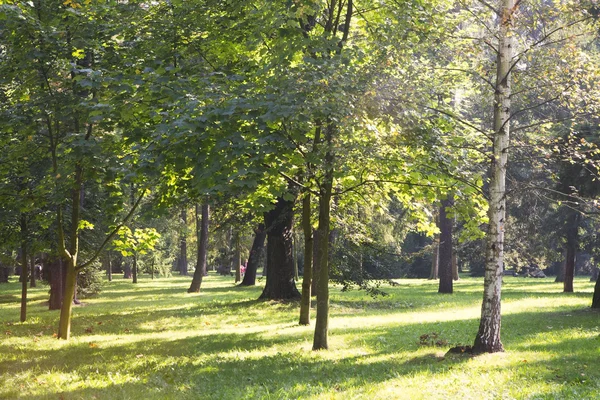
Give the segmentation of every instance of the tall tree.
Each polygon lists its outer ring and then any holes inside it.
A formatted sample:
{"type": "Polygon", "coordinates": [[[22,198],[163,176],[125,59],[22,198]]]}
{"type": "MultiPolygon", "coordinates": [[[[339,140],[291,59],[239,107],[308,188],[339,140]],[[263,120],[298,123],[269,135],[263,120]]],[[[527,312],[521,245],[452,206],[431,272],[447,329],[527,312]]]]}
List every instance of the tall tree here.
{"type": "Polygon", "coordinates": [[[189,293],[199,293],[203,277],[206,272],[207,264],[208,237],[209,229],[209,219],[210,207],[208,203],[204,203],[201,207],[201,216],[199,216],[199,208],[196,204],[196,229],[198,241],[197,248],[197,253],[196,266],[191,284],[188,290],[189,293]]]}

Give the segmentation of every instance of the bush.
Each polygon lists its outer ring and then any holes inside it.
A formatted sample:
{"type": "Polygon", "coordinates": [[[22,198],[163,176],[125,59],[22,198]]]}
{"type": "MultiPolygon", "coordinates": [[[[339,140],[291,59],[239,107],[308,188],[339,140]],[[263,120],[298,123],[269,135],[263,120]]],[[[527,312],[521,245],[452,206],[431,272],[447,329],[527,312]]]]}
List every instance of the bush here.
{"type": "Polygon", "coordinates": [[[80,271],[77,277],[77,293],[78,297],[83,298],[91,297],[101,292],[101,288],[103,275],[103,271],[99,269],[94,267],[90,267],[80,271]]]}

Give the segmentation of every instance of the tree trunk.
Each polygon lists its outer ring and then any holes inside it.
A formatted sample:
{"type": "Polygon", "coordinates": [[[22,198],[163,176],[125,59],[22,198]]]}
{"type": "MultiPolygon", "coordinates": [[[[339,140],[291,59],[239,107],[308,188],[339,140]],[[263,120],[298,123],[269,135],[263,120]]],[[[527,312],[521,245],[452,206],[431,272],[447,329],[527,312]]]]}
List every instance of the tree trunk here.
{"type": "Polygon", "coordinates": [[[564,275],[564,293],[573,293],[573,283],[578,243],[579,212],[572,210],[568,218],[567,233],[566,252],[564,275]]]}
{"type": "Polygon", "coordinates": [[[199,293],[203,278],[206,270],[208,238],[209,218],[209,205],[206,203],[201,206],[201,218],[199,218],[198,205],[196,205],[196,226],[198,246],[196,267],[190,288],[188,289],[188,293],[199,293]]]}
{"type": "Polygon", "coordinates": [[[240,234],[239,229],[237,229],[234,237],[235,247],[234,255],[235,277],[235,282],[236,284],[241,281],[241,259],[240,238],[240,234]]]}
{"type": "Polygon", "coordinates": [[[596,282],[593,295],[593,299],[591,308],[596,309],[600,309],[600,279],[597,279],[596,282]]]}
{"type": "Polygon", "coordinates": [[[110,283],[112,280],[112,261],[110,251],[107,251],[106,253],[107,265],[107,278],[110,283]]]}
{"type": "Polygon", "coordinates": [[[303,199],[302,216],[302,226],[303,230],[305,247],[304,248],[304,264],[302,286],[302,296],[301,300],[299,324],[302,325],[310,325],[311,283],[313,273],[312,269],[313,249],[313,243],[311,217],[311,197],[310,192],[306,192],[303,199]]]}
{"type": "Polygon", "coordinates": [[[598,267],[594,267],[592,271],[592,274],[590,278],[590,282],[597,282],[598,279],[600,274],[600,270],[598,267]]]}
{"type": "Polygon", "coordinates": [[[62,258],[57,255],[49,265],[50,274],[50,287],[49,310],[56,310],[61,309],[64,294],[64,290],[66,278],[66,269],[62,258]]]}
{"type": "Polygon", "coordinates": [[[28,271],[27,262],[28,255],[27,254],[27,241],[28,233],[27,220],[25,215],[21,214],[20,220],[21,236],[21,279],[22,285],[21,300],[20,319],[21,323],[26,321],[27,307],[27,286],[28,282],[27,275],[28,271]]]}
{"type": "Polygon", "coordinates": [[[282,197],[278,197],[274,209],[266,213],[264,217],[267,231],[267,271],[265,287],[260,297],[262,299],[299,299],[301,296],[295,285],[293,266],[292,244],[291,229],[292,229],[294,200],[287,200],[282,197]]]}
{"type": "MultiPolygon", "coordinates": [[[[433,250],[431,268],[430,275],[428,279],[430,280],[434,280],[438,279],[439,269],[439,245],[440,239],[438,233],[434,238],[432,246],[433,246],[433,250]]],[[[439,212],[435,217],[436,224],[439,229],[439,212]]]]}
{"type": "Polygon", "coordinates": [[[137,254],[135,251],[133,254],[133,261],[132,274],[133,276],[132,283],[136,284],[138,283],[137,276],[138,269],[137,266],[137,254]]]}
{"type": "Polygon", "coordinates": [[[30,283],[30,288],[34,288],[37,286],[36,283],[36,274],[35,261],[35,257],[32,255],[30,258],[30,280],[29,285],[30,283]]]}
{"type": "Polygon", "coordinates": [[[452,202],[450,198],[443,200],[439,212],[439,225],[440,233],[439,256],[439,275],[440,277],[438,293],[445,293],[449,294],[453,293],[453,282],[452,259],[453,250],[452,245],[452,225],[453,221],[447,217],[447,208],[451,206],[452,202]]]}
{"type": "Polygon", "coordinates": [[[333,143],[334,126],[330,123],[326,126],[325,137],[325,143],[327,151],[325,157],[325,172],[319,195],[319,244],[317,249],[319,264],[319,274],[317,286],[317,304],[315,330],[313,344],[313,350],[328,349],[328,328],[329,306],[329,244],[330,220],[330,212],[333,182],[333,143]]]}
{"type": "Polygon", "coordinates": [[[458,263],[456,252],[453,247],[452,262],[452,268],[453,280],[456,281],[460,280],[459,272],[458,263]]]}
{"type": "Polygon", "coordinates": [[[320,237],[318,229],[313,231],[313,254],[312,263],[313,261],[312,270],[311,295],[313,297],[317,295],[317,289],[318,281],[320,273],[320,267],[319,269],[320,263],[318,257],[318,251],[316,251],[320,245],[320,237]]]}
{"type": "Polygon", "coordinates": [[[296,282],[299,281],[298,260],[298,248],[296,235],[294,232],[293,237],[293,245],[294,265],[294,279],[296,282]]]}
{"type": "Polygon", "coordinates": [[[185,206],[181,212],[181,218],[183,225],[183,227],[180,239],[180,252],[178,260],[178,267],[180,274],[185,276],[188,275],[187,245],[187,210],[185,206]]]}
{"type": "Polygon", "coordinates": [[[479,330],[474,342],[473,351],[477,353],[504,351],[500,336],[501,320],[501,291],[504,262],[504,240],[506,209],[506,168],[508,157],[510,130],[511,86],[511,75],[514,42],[513,37],[513,17],[516,12],[514,0],[500,0],[499,4],[501,13],[499,20],[497,67],[493,116],[493,152],[490,175],[488,216],[489,220],[486,245],[486,255],[483,300],[479,330]]]}
{"type": "Polygon", "coordinates": [[[255,236],[253,242],[250,252],[245,274],[242,281],[240,285],[243,286],[254,286],[256,282],[257,269],[264,246],[264,242],[267,234],[266,235],[265,225],[261,223],[257,227],[254,232],[255,232],[255,236]]]}

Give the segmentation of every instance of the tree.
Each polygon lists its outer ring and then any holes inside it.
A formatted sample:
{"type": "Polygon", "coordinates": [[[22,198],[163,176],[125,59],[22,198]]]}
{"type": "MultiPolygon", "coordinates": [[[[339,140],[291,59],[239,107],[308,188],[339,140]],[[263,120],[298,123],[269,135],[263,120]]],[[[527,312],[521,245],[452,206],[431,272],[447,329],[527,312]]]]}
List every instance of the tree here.
{"type": "Polygon", "coordinates": [[[440,230],[439,241],[439,276],[440,280],[438,293],[453,293],[453,245],[452,228],[453,220],[448,217],[448,209],[452,204],[452,200],[448,197],[442,201],[439,212],[439,226],[440,230]]]}
{"type": "Polygon", "coordinates": [[[188,293],[199,293],[203,277],[206,273],[207,263],[207,254],[209,226],[209,217],[210,207],[208,203],[204,203],[201,207],[201,218],[198,214],[199,208],[196,204],[196,230],[198,239],[197,248],[197,254],[196,267],[194,273],[192,282],[188,291],[188,293]]]}

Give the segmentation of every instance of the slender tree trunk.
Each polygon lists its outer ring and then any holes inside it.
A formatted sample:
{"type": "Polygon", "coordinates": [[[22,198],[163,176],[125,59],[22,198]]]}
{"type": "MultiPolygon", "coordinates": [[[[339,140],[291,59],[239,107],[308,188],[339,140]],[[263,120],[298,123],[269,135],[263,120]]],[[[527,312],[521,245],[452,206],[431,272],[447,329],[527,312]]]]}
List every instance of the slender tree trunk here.
{"type": "Polygon", "coordinates": [[[265,214],[265,224],[267,228],[267,271],[265,287],[260,297],[262,299],[299,299],[301,296],[296,287],[294,279],[292,247],[292,229],[294,200],[287,200],[282,197],[278,197],[274,209],[265,214]]]}
{"type": "Polygon", "coordinates": [[[113,281],[112,280],[112,262],[110,250],[106,252],[107,262],[107,277],[109,282],[113,281]]]}
{"type": "Polygon", "coordinates": [[[187,245],[187,210],[185,206],[181,212],[181,218],[183,225],[183,229],[181,234],[180,243],[180,250],[179,261],[178,265],[180,274],[186,276],[188,275],[187,245]]]}
{"type": "Polygon", "coordinates": [[[304,248],[304,264],[302,286],[302,293],[299,323],[301,325],[310,325],[311,290],[312,270],[313,248],[313,243],[311,217],[311,197],[310,192],[306,192],[303,197],[302,218],[302,226],[303,230],[305,247],[304,248]]]}
{"type": "Polygon", "coordinates": [[[294,264],[294,279],[296,282],[299,281],[298,260],[298,251],[297,238],[295,232],[293,235],[293,244],[294,264]]]}
{"type": "Polygon", "coordinates": [[[138,269],[137,266],[137,252],[133,252],[133,265],[132,270],[133,278],[132,283],[136,284],[138,283],[137,276],[138,269]]]}
{"type": "Polygon", "coordinates": [[[236,284],[241,281],[241,259],[240,238],[240,234],[239,230],[236,230],[234,242],[235,242],[234,260],[235,270],[235,282],[236,284]]]}
{"type": "Polygon", "coordinates": [[[333,141],[334,127],[330,122],[325,129],[325,142],[327,151],[325,157],[325,173],[321,187],[319,197],[319,244],[317,249],[320,271],[317,286],[317,304],[315,330],[313,344],[313,350],[328,349],[328,329],[329,307],[329,246],[330,218],[330,212],[333,182],[333,141]]]}
{"type": "Polygon", "coordinates": [[[449,198],[442,201],[439,212],[440,243],[439,246],[439,275],[440,277],[438,293],[445,293],[449,294],[453,293],[452,252],[453,254],[452,243],[452,220],[447,217],[447,208],[451,206],[452,202],[449,198]]]}
{"type": "Polygon", "coordinates": [[[516,9],[514,0],[499,0],[500,15],[499,22],[497,64],[493,118],[494,133],[493,138],[493,153],[491,167],[489,190],[489,208],[488,212],[489,222],[487,235],[483,301],[479,330],[474,342],[473,351],[477,353],[504,351],[500,336],[501,320],[501,292],[504,263],[504,240],[506,209],[506,168],[508,157],[510,130],[511,86],[511,73],[514,48],[513,31],[513,19],[516,9]]]}
{"type": "Polygon", "coordinates": [[[576,259],[578,244],[579,213],[575,211],[571,211],[567,228],[567,233],[566,254],[564,276],[564,293],[573,293],[573,283],[576,259]]]}
{"type": "Polygon", "coordinates": [[[203,278],[206,271],[208,240],[209,218],[209,205],[206,203],[201,206],[201,216],[199,219],[198,206],[196,204],[196,225],[198,246],[196,267],[190,288],[188,289],[188,293],[199,293],[203,278]]]}
{"type": "Polygon", "coordinates": [[[594,267],[592,271],[592,274],[590,278],[590,282],[596,282],[598,279],[600,274],[600,270],[598,267],[594,267]]]}
{"type": "Polygon", "coordinates": [[[27,260],[28,256],[27,251],[27,239],[28,233],[27,220],[25,214],[21,214],[20,218],[21,240],[21,279],[22,287],[21,298],[20,321],[25,323],[27,314],[27,293],[28,277],[27,272],[28,274],[27,260]]]}
{"type": "MultiPolygon", "coordinates": [[[[438,279],[439,269],[439,241],[440,243],[439,233],[434,236],[432,247],[433,245],[433,250],[431,268],[430,273],[429,280],[434,280],[438,279]]],[[[439,213],[436,213],[435,220],[436,224],[439,229],[439,213]]]]}
{"type": "Polygon", "coordinates": [[[254,286],[256,282],[257,269],[259,264],[261,255],[263,251],[266,234],[265,225],[261,223],[257,227],[254,231],[255,235],[252,246],[250,252],[245,274],[242,281],[240,285],[243,286],[254,286]]]}

